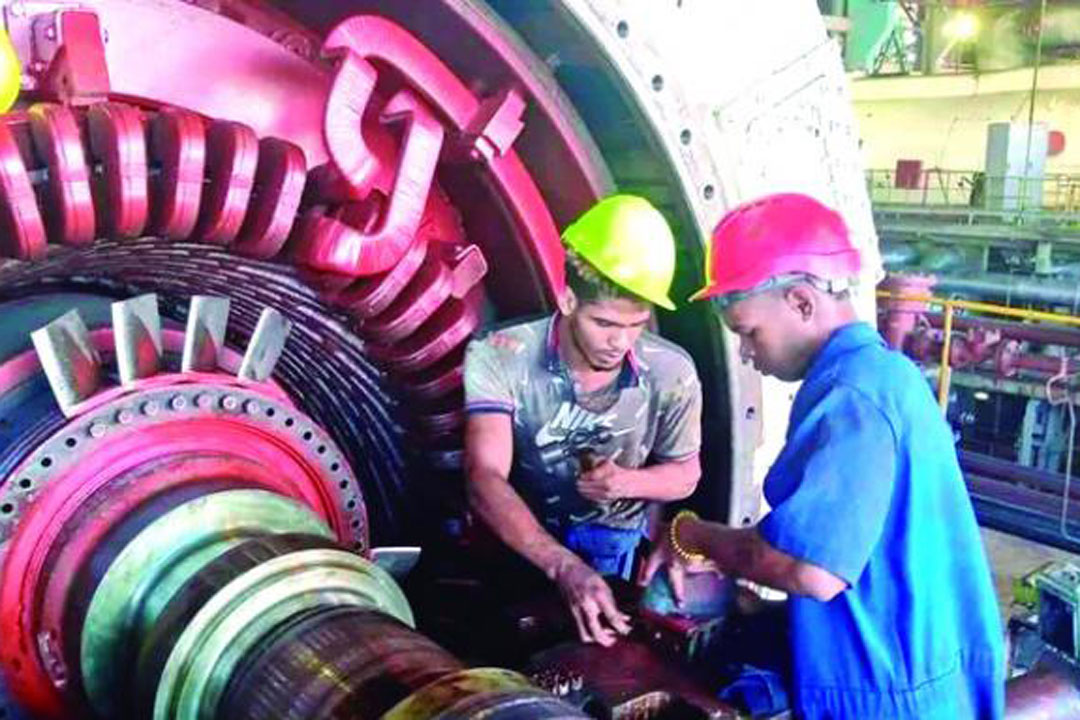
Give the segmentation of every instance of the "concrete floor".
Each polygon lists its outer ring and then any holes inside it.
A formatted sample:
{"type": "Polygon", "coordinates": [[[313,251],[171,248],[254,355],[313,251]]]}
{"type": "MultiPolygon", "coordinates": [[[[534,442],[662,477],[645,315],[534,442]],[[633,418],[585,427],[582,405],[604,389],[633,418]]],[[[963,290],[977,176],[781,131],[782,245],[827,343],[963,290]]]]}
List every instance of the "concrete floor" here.
{"type": "Polygon", "coordinates": [[[1003,618],[1008,616],[1013,594],[1012,585],[1013,581],[1048,561],[1061,560],[1070,560],[1080,566],[1080,555],[1077,555],[983,527],[982,533],[1003,618]]]}

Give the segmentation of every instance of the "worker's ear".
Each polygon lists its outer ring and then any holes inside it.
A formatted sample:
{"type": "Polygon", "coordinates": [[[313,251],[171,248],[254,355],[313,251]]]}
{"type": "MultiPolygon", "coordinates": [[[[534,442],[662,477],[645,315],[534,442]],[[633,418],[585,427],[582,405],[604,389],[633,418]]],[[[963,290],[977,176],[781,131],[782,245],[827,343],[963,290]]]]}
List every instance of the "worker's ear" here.
{"type": "Polygon", "coordinates": [[[578,306],[578,300],[574,292],[570,287],[566,287],[557,300],[557,306],[562,315],[567,316],[571,315],[578,306]]]}
{"type": "Polygon", "coordinates": [[[816,307],[816,298],[813,291],[809,285],[799,283],[786,289],[784,296],[785,301],[789,308],[797,314],[804,322],[808,322],[813,318],[816,307]]]}

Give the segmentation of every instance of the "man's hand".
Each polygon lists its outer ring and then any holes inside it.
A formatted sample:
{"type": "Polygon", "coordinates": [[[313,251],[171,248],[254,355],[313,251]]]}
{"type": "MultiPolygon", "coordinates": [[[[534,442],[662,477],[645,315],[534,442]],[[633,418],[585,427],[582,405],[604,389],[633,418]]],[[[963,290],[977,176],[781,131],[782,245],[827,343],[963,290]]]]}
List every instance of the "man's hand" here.
{"type": "Polygon", "coordinates": [[[643,587],[648,586],[656,572],[662,567],[666,566],[672,591],[677,606],[681,606],[685,598],[685,576],[690,573],[712,572],[721,575],[715,563],[708,560],[695,563],[687,563],[676,554],[670,544],[670,526],[665,524],[660,526],[658,537],[662,538],[641,567],[638,579],[638,584],[643,587]]]}
{"type": "Polygon", "coordinates": [[[615,500],[629,497],[627,478],[628,470],[617,465],[612,459],[604,458],[597,461],[595,465],[581,473],[577,482],[577,490],[584,497],[595,502],[601,502],[615,500]]]}
{"type": "Polygon", "coordinates": [[[614,644],[618,635],[626,635],[630,630],[630,618],[618,609],[610,587],[598,573],[577,557],[566,560],[555,572],[553,578],[560,589],[573,615],[582,642],[595,642],[606,647],[614,644]]]}

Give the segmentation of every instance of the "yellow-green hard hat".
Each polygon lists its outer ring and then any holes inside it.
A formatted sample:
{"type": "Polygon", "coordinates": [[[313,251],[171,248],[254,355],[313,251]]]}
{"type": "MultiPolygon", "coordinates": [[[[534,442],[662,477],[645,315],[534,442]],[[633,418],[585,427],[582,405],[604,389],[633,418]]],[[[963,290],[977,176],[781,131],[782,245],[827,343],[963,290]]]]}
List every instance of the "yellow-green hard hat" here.
{"type": "Polygon", "coordinates": [[[563,242],[607,279],[638,297],[669,310],[676,308],[668,296],[675,269],[675,245],[672,231],[662,214],[645,199],[630,195],[614,195],[600,201],[569,226],[562,235],[563,242]]]}
{"type": "Polygon", "coordinates": [[[15,102],[18,97],[21,86],[21,65],[6,31],[0,26],[0,112],[7,112],[15,102]]]}

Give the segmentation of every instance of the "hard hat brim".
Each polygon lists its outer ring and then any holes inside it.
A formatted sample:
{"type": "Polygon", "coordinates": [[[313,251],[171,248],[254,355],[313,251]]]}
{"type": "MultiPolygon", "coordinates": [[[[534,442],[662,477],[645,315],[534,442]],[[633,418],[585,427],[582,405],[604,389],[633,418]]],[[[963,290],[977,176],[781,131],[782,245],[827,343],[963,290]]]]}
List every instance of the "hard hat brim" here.
{"type": "Polygon", "coordinates": [[[719,294],[713,286],[707,286],[702,288],[688,298],[687,302],[697,302],[697,301],[710,299],[719,294]]]}
{"type": "Polygon", "coordinates": [[[675,311],[677,308],[673,301],[667,297],[659,297],[655,298],[643,298],[653,304],[670,311],[675,311]]]}

